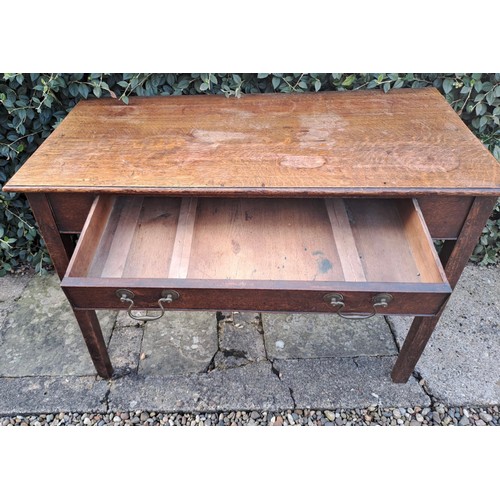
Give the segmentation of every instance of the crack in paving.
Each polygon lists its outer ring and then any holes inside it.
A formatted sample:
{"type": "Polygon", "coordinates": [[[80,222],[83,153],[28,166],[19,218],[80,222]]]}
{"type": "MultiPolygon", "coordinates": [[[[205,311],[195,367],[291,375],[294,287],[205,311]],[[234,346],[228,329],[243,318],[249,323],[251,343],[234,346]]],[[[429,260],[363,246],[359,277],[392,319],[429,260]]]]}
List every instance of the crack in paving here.
{"type": "Polygon", "coordinates": [[[259,321],[257,327],[260,334],[263,335],[263,343],[264,347],[265,359],[270,363],[271,367],[271,372],[276,375],[282,385],[288,389],[292,403],[292,409],[297,409],[296,399],[295,401],[294,391],[292,387],[287,385],[282,379],[282,375],[280,371],[274,366],[275,358],[270,358],[268,353],[264,331],[262,319],[262,315],[263,314],[259,313],[259,321]]]}
{"type": "MultiPolygon", "coordinates": [[[[257,330],[261,335],[264,335],[264,331],[262,317],[262,313],[259,312],[258,315],[258,320],[256,324],[257,330]]],[[[265,339],[263,339],[264,341],[264,345],[265,343],[265,339]]],[[[265,348],[265,345],[264,346],[265,348]]]]}
{"type": "Polygon", "coordinates": [[[331,356],[315,357],[299,358],[297,357],[275,358],[270,359],[266,357],[267,360],[271,362],[278,361],[295,361],[318,360],[338,360],[336,359],[348,360],[349,359],[354,361],[357,367],[355,359],[364,358],[374,358],[378,359],[389,358],[396,358],[397,356],[393,354],[383,354],[369,355],[361,354],[363,355],[352,356],[352,355],[346,356],[348,355],[331,356]]]}
{"type": "MultiPolygon", "coordinates": [[[[232,313],[228,316],[225,316],[221,311],[217,311],[217,338],[218,348],[213,357],[207,370],[207,372],[215,369],[215,358],[219,353],[226,357],[233,357],[243,359],[247,359],[247,353],[239,349],[222,349],[220,341],[224,326],[224,323],[234,323],[232,313]]],[[[271,368],[271,373],[276,376],[284,388],[288,389],[292,405],[291,408],[296,409],[297,407],[293,388],[287,385],[282,379],[281,373],[274,365],[275,359],[270,358],[267,350],[262,319],[262,314],[258,312],[258,318],[256,325],[257,332],[262,336],[262,341],[264,349],[264,360],[268,362],[271,368]]],[[[249,358],[248,363],[250,364],[254,362],[249,358]]],[[[231,368],[226,368],[226,370],[237,368],[236,366],[231,368]]],[[[222,374],[224,370],[220,370],[222,374]]]]}
{"type": "Polygon", "coordinates": [[[400,352],[399,343],[398,345],[397,337],[392,324],[388,317],[388,316],[383,315],[384,320],[388,326],[390,332],[396,349],[398,353],[400,352]]]}
{"type": "Polygon", "coordinates": [[[291,409],[296,409],[297,405],[294,394],[294,391],[292,387],[287,385],[282,379],[282,375],[280,371],[274,366],[274,360],[272,361],[268,359],[267,361],[270,363],[271,368],[271,372],[275,375],[276,375],[280,382],[284,387],[288,389],[292,403],[292,405],[291,409]]]}
{"type": "Polygon", "coordinates": [[[271,366],[271,372],[278,377],[278,378],[282,383],[282,377],[281,373],[274,365],[274,360],[271,360],[267,359],[271,366]]]}
{"type": "Polygon", "coordinates": [[[264,330],[262,318],[262,314],[260,312],[259,314],[259,320],[257,326],[257,328],[259,332],[263,337],[263,345],[264,349],[265,359],[271,363],[273,369],[274,369],[273,362],[274,362],[274,358],[270,358],[267,347],[266,342],[266,338],[264,334],[264,330]]]}
{"type": "Polygon", "coordinates": [[[142,331],[142,333],[139,345],[139,354],[137,362],[137,365],[135,369],[135,373],[138,374],[139,372],[139,370],[141,359],[143,344],[145,333],[145,325],[139,325],[139,329],[140,327],[142,331]]]}
{"type": "Polygon", "coordinates": [[[379,354],[375,355],[370,355],[348,356],[341,356],[318,358],[309,358],[312,359],[351,359],[357,368],[360,368],[360,365],[358,363],[358,359],[363,358],[374,358],[378,359],[389,358],[395,358],[397,357],[393,354],[379,354]]]}
{"type": "Polygon", "coordinates": [[[224,349],[220,351],[224,357],[234,357],[242,359],[247,359],[246,353],[244,351],[236,349],[224,349]]]}
{"type": "Polygon", "coordinates": [[[435,409],[435,404],[436,406],[439,402],[435,397],[430,391],[425,380],[417,370],[416,370],[412,372],[412,376],[417,380],[418,384],[422,389],[424,393],[428,396],[431,401],[431,403],[430,407],[434,409],[435,409]]]}
{"type": "Polygon", "coordinates": [[[220,351],[221,350],[217,349],[207,366],[205,370],[201,373],[209,373],[215,370],[216,369],[215,364],[215,359],[217,355],[220,351]]]}
{"type": "MultiPolygon", "coordinates": [[[[435,405],[439,402],[429,389],[425,380],[418,371],[416,368],[412,373],[412,375],[416,380],[423,391],[429,398],[432,401],[430,406],[434,411],[435,405]]],[[[384,319],[388,327],[395,344],[398,354],[400,353],[400,350],[395,331],[394,326],[387,316],[384,316],[384,319]]]]}
{"type": "MultiPolygon", "coordinates": [[[[252,347],[231,346],[238,331],[234,328],[242,328],[247,321],[243,319],[243,325],[236,320],[235,315],[240,313],[237,311],[230,311],[226,312],[220,311],[216,311],[217,325],[217,349],[209,362],[207,368],[201,373],[208,373],[215,370],[219,371],[235,369],[247,365],[255,363],[257,361],[267,359],[265,355],[265,345],[264,348],[264,358],[254,359],[252,352],[252,347]],[[226,328],[226,324],[231,325],[226,328]]],[[[257,324],[253,321],[247,325],[252,329],[252,333],[262,334],[258,327],[262,320],[258,312],[257,324]]]]}
{"type": "Polygon", "coordinates": [[[111,332],[108,341],[106,345],[107,350],[109,351],[111,343],[117,323],[118,319],[118,314],[115,318],[115,320],[111,329],[111,332]]]}
{"type": "Polygon", "coordinates": [[[220,336],[222,332],[222,324],[227,321],[225,315],[220,311],[216,311],[217,333],[217,349],[211,359],[203,373],[210,373],[216,369],[215,364],[215,360],[218,353],[221,353],[220,336]]]}
{"type": "Polygon", "coordinates": [[[111,381],[108,381],[107,384],[107,388],[106,392],[103,397],[100,401],[103,405],[104,404],[106,412],[108,412],[110,403],[109,398],[111,390],[111,381]]]}

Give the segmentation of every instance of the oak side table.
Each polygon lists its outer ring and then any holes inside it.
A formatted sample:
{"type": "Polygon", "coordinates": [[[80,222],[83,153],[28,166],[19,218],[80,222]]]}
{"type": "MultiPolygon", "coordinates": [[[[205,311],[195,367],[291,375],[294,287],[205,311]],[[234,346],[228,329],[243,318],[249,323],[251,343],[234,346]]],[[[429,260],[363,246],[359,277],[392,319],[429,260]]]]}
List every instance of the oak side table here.
{"type": "Polygon", "coordinates": [[[174,309],[281,311],[335,313],[352,320],[379,314],[416,315],[392,372],[392,381],[402,383],[408,380],[469,258],[500,193],[500,169],[497,161],[468,129],[436,89],[396,89],[386,94],[376,91],[244,95],[238,99],[215,95],[131,98],[129,106],[113,99],[81,101],[5,186],[5,191],[25,192],[99,375],[109,379],[113,372],[95,309],[126,309],[132,317],[151,321],[174,309]],[[432,239],[446,240],[438,256],[432,239]],[[76,247],[72,244],[74,234],[80,234],[76,247]],[[146,317],[137,310],[149,310],[146,317]]]}

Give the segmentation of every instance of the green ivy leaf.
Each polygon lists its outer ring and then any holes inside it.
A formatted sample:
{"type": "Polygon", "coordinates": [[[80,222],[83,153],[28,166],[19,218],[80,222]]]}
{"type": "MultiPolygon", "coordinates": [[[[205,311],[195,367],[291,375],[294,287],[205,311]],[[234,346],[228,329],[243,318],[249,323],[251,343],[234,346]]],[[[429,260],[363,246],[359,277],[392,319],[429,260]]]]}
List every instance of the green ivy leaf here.
{"type": "Polygon", "coordinates": [[[486,104],[482,103],[478,103],[475,109],[477,117],[482,115],[486,112],[487,108],[486,104]]]}
{"type": "Polygon", "coordinates": [[[355,80],[356,79],[356,75],[354,74],[352,74],[347,77],[346,77],[342,83],[342,86],[347,87],[351,86],[355,80]]]}
{"type": "MultiPolygon", "coordinates": [[[[36,265],[38,272],[43,273],[49,259],[25,197],[19,194],[2,192],[1,187],[49,135],[76,103],[90,94],[95,98],[119,97],[124,104],[128,103],[130,94],[148,95],[193,94],[201,92],[200,87],[205,82],[213,92],[239,97],[242,93],[279,92],[290,93],[292,86],[297,91],[350,91],[354,86],[369,89],[380,87],[386,91],[400,86],[418,88],[433,85],[438,88],[457,112],[463,110],[461,118],[500,162],[500,74],[420,74],[334,73],[329,74],[269,73],[251,74],[243,79],[242,75],[225,73],[187,74],[175,73],[151,75],[143,81],[147,74],[128,73],[114,74],[34,74],[7,74],[0,74],[0,244],[0,275],[6,273],[4,262],[14,269],[20,265],[36,265]],[[10,239],[16,239],[15,243],[6,243],[10,239]],[[22,135],[28,136],[19,141],[22,135]]],[[[481,266],[500,261],[500,209],[498,205],[485,230],[480,247],[477,247],[472,258],[481,266]]]]}
{"type": "Polygon", "coordinates": [[[451,78],[446,78],[443,82],[443,89],[446,94],[450,93],[452,90],[454,86],[454,80],[450,79],[451,78]]]}
{"type": "Polygon", "coordinates": [[[85,84],[80,84],[79,87],[79,92],[81,96],[85,99],[87,99],[89,93],[89,89],[87,85],[85,84]]]}

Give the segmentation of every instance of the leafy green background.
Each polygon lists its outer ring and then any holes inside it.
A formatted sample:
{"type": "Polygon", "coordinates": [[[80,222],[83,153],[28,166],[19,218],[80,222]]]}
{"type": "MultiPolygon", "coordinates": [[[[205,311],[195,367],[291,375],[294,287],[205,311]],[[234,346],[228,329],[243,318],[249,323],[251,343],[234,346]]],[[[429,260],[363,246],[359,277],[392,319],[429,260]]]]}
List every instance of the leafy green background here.
{"type": "MultiPolygon", "coordinates": [[[[169,95],[215,93],[238,97],[243,93],[278,92],[317,92],[326,90],[349,91],[380,88],[387,92],[394,88],[435,86],[440,91],[470,129],[499,160],[500,156],[500,74],[434,74],[360,73],[352,74],[280,73],[238,74],[212,73],[168,74],[144,73],[38,74],[5,73],[0,79],[0,188],[14,174],[80,99],[112,97],[127,103],[130,96],[169,95]]],[[[0,277],[18,266],[30,264],[40,273],[50,261],[25,197],[21,194],[0,192],[0,277]]],[[[470,260],[484,265],[500,261],[500,207],[498,203],[470,260]]]]}

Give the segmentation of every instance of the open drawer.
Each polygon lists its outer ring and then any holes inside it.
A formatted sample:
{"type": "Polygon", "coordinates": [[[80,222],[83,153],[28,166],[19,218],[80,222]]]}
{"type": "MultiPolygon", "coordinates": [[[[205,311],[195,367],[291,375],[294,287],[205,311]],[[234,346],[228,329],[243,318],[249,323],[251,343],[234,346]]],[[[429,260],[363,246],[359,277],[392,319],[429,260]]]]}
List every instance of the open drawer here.
{"type": "Polygon", "coordinates": [[[107,308],[154,309],[160,307],[178,309],[337,312],[348,317],[352,315],[393,314],[430,315],[438,312],[451,290],[416,201],[411,199],[289,199],[183,198],[101,195],[95,200],[62,284],[64,291],[75,307],[93,309],[107,308]]]}

